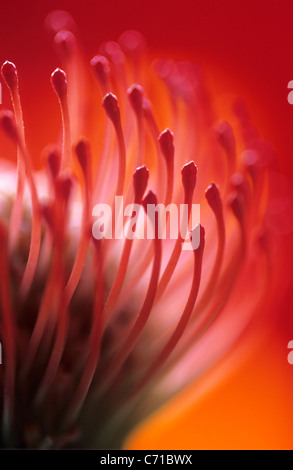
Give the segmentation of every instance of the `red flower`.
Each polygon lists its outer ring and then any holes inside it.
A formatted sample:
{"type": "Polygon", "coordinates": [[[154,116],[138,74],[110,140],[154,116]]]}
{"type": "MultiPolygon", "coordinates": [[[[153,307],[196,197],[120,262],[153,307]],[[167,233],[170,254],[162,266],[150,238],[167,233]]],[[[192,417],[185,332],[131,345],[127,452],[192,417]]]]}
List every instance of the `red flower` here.
{"type": "MultiPolygon", "coordinates": [[[[198,67],[191,63],[157,60],[151,65],[143,37],[135,31],[125,32],[117,42],[104,43],[90,65],[86,63],[73,33],[72,20],[61,12],[49,16],[48,23],[55,33],[55,42],[63,62],[63,69],[58,68],[51,74],[51,82],[60,105],[62,128],[60,141],[45,150],[46,164],[39,174],[35,172],[26,142],[15,64],[7,61],[2,65],[2,75],[11,94],[13,110],[1,113],[1,127],[17,147],[18,157],[17,168],[3,170],[1,176],[1,255],[2,274],[0,282],[1,336],[3,363],[1,367],[2,445],[21,447],[118,447],[132,427],[151,411],[228,354],[232,354],[238,342],[249,341],[252,331],[260,332],[265,321],[261,313],[275,298],[276,291],[283,287],[271,266],[277,266],[281,252],[270,220],[273,199],[270,170],[274,156],[270,146],[261,139],[243,102],[232,103],[231,122],[221,119],[198,67]],[[191,238],[200,233],[200,242],[190,250],[182,250],[185,233],[179,232],[176,240],[159,239],[161,217],[155,217],[154,238],[150,240],[127,238],[126,217],[119,228],[113,214],[98,225],[99,237],[95,236],[93,207],[100,202],[114,208],[115,197],[123,197],[128,204],[133,202],[147,210],[149,204],[185,204],[190,221],[193,202],[201,205],[201,226],[191,231],[191,238]],[[116,238],[107,235],[109,227],[115,232],[116,238]],[[58,30],[61,23],[71,29],[58,30]]],[[[132,227],[143,228],[146,221],[138,217],[132,227]]]]}

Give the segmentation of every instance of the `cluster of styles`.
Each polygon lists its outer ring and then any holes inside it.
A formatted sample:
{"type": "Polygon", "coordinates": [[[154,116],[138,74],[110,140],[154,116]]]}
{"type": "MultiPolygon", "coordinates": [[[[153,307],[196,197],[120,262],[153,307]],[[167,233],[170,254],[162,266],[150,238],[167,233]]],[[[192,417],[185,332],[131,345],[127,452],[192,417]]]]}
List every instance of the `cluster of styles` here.
{"type": "Polygon", "coordinates": [[[115,42],[103,43],[93,60],[86,59],[75,37],[72,19],[63,12],[54,12],[46,19],[62,64],[51,74],[51,83],[60,107],[60,137],[44,150],[45,162],[41,171],[34,171],[35,158],[31,156],[24,131],[25,111],[21,105],[18,73],[14,63],[7,61],[2,65],[2,77],[11,95],[12,110],[0,112],[0,126],[17,150],[17,164],[11,168],[6,166],[0,174],[0,336],[3,346],[3,363],[0,370],[1,442],[2,447],[47,448],[116,448],[122,445],[126,435],[141,419],[230,352],[253,322],[257,321],[260,302],[269,299],[268,248],[270,235],[267,212],[270,196],[268,147],[259,136],[243,103],[239,99],[231,108],[232,125],[215,109],[200,69],[194,63],[152,60],[141,33],[129,30],[115,42]],[[138,225],[143,230],[148,223],[153,228],[149,237],[130,236],[138,225]],[[123,199],[128,208],[117,224],[114,207],[123,199]],[[174,225],[171,208],[178,214],[183,206],[185,223],[174,225]],[[155,209],[161,204],[165,211],[154,210],[151,216],[148,207],[155,209]],[[115,228],[117,236],[105,236],[115,228]],[[165,238],[164,233],[171,230],[173,236],[165,238]]]}

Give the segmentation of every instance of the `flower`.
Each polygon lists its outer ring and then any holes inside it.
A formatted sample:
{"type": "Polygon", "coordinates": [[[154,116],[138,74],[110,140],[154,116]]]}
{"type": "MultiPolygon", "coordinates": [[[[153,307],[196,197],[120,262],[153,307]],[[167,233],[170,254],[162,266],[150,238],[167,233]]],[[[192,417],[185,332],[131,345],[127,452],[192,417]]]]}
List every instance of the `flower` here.
{"type": "MultiPolygon", "coordinates": [[[[62,130],[60,139],[44,151],[46,162],[41,172],[35,172],[26,142],[16,66],[7,60],[2,67],[2,75],[11,95],[13,111],[3,111],[0,118],[2,129],[17,147],[17,168],[2,168],[0,185],[1,193],[0,253],[2,274],[0,281],[1,337],[3,360],[1,367],[2,446],[34,448],[113,448],[121,446],[126,434],[145,416],[226,355],[255,328],[258,332],[263,322],[259,306],[270,301],[279,284],[269,268],[278,255],[278,247],[271,244],[272,232],[269,218],[272,198],[270,175],[273,153],[254,128],[247,110],[240,100],[233,104],[230,121],[220,117],[198,67],[191,63],[162,60],[150,61],[144,39],[137,31],[127,31],[116,41],[103,44],[98,55],[87,64],[76,39],[72,20],[63,12],[54,12],[47,20],[63,65],[51,74],[51,83],[60,107],[62,130]],[[148,222],[140,213],[133,218],[133,207],[120,226],[112,210],[109,217],[92,210],[98,203],[106,204],[111,210],[120,197],[143,208],[149,217],[148,207],[157,203],[185,205],[187,220],[191,220],[194,199],[200,206],[201,225],[192,228],[190,249],[182,250],[186,234],[178,230],[177,240],[160,238],[161,215],[155,215],[153,239],[134,239],[130,235],[148,222]]],[[[166,219],[171,229],[171,215],[166,219]]]]}

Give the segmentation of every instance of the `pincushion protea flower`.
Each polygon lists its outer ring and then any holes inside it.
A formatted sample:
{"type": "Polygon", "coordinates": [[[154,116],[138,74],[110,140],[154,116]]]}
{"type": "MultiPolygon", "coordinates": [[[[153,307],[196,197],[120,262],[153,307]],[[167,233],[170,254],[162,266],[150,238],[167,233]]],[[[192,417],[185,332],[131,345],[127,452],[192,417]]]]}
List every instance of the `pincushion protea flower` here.
{"type": "MultiPolygon", "coordinates": [[[[269,167],[272,155],[268,147],[257,134],[242,103],[235,103],[232,121],[222,120],[213,106],[200,72],[193,63],[158,60],[151,65],[142,35],[133,31],[125,32],[118,41],[102,44],[99,54],[87,65],[72,30],[59,30],[60,14],[53,13],[48,19],[62,63],[51,75],[51,82],[60,105],[62,128],[60,141],[45,149],[46,162],[42,171],[36,172],[26,143],[16,66],[7,60],[2,67],[2,76],[11,95],[12,111],[1,112],[1,127],[17,147],[17,167],[12,169],[2,161],[0,188],[1,200],[0,245],[1,273],[0,283],[1,337],[3,360],[0,370],[2,420],[1,441],[3,447],[38,448],[108,448],[121,446],[126,433],[142,418],[225,355],[260,319],[256,312],[275,281],[267,270],[275,251],[269,250],[270,226],[268,219],[270,196],[269,167]],[[201,226],[189,227],[191,239],[200,232],[200,242],[196,249],[182,250],[184,235],[178,233],[177,241],[158,237],[160,219],[156,216],[153,240],[121,236],[131,213],[124,218],[116,237],[106,237],[106,227],[99,226],[106,238],[96,239],[93,235],[93,206],[100,202],[113,207],[117,195],[147,211],[148,204],[186,204],[190,221],[193,202],[201,204],[201,226]]],[[[104,223],[118,228],[114,216],[104,223]]],[[[138,218],[132,228],[144,223],[138,218]]]]}

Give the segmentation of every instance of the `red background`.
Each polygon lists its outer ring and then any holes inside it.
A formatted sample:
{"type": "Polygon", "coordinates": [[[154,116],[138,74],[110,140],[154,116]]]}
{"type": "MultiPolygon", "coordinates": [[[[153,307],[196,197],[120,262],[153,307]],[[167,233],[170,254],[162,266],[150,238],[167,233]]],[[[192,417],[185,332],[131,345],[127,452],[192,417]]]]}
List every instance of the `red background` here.
{"type": "MultiPolygon", "coordinates": [[[[53,9],[65,9],[71,12],[77,23],[88,59],[97,53],[100,43],[106,40],[116,40],[123,31],[131,28],[140,30],[145,36],[150,47],[160,55],[188,57],[198,62],[213,75],[219,93],[233,92],[242,96],[248,103],[254,123],[261,124],[261,132],[272,144],[276,151],[279,163],[292,184],[293,180],[293,134],[293,106],[287,102],[287,83],[293,79],[293,0],[280,0],[276,3],[262,0],[248,0],[242,3],[231,0],[150,0],[146,1],[124,0],[42,1],[3,1],[0,8],[0,61],[11,60],[16,63],[21,77],[28,142],[33,154],[38,155],[53,130],[46,127],[44,116],[58,113],[58,104],[53,97],[48,77],[58,64],[51,42],[43,27],[44,18],[53,9]]],[[[292,301],[289,292],[279,308],[286,311],[279,326],[278,348],[284,348],[281,352],[282,362],[289,380],[288,384],[292,386],[293,370],[286,362],[286,342],[293,338],[293,324],[291,319],[292,301]]],[[[249,387],[259,374],[256,368],[252,379],[249,375],[252,371],[246,369],[247,382],[243,385],[249,387]]],[[[3,106],[10,106],[8,94],[3,86],[3,106]]],[[[0,143],[0,157],[5,157],[5,144],[0,143]]],[[[267,378],[271,372],[265,358],[263,363],[268,369],[267,378]]],[[[291,270],[288,266],[288,272],[280,275],[290,275],[291,270]]],[[[268,394],[270,386],[269,380],[266,384],[268,394]]],[[[240,380],[239,391],[244,387],[240,380]]],[[[267,406],[274,409],[274,402],[267,406]]],[[[293,251],[288,244],[288,252],[293,251]]],[[[290,390],[286,390],[288,399],[290,390]]]]}

